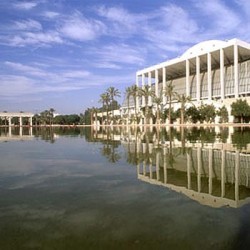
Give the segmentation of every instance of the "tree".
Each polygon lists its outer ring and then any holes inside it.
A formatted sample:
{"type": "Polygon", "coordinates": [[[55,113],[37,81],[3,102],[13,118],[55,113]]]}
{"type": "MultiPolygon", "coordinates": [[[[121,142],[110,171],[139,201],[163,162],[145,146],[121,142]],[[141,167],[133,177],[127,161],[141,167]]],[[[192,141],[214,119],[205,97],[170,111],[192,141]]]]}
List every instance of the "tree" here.
{"type": "Polygon", "coordinates": [[[137,104],[136,100],[139,95],[139,87],[135,84],[133,84],[130,88],[130,94],[133,98],[135,112],[136,122],[137,124],[137,104]]]}
{"type": "Polygon", "coordinates": [[[115,97],[120,97],[120,91],[117,89],[113,87],[109,87],[107,90],[107,94],[109,95],[111,104],[113,106],[111,107],[112,113],[112,117],[114,117],[114,108],[113,104],[114,104],[115,97]]]}
{"type": "Polygon", "coordinates": [[[51,108],[49,110],[49,117],[50,127],[53,123],[53,121],[55,109],[51,108]]]}
{"type": "Polygon", "coordinates": [[[125,90],[125,94],[127,102],[128,112],[128,117],[130,117],[130,97],[132,93],[131,88],[132,87],[127,87],[125,90]]]}
{"type": "Polygon", "coordinates": [[[155,94],[154,92],[152,96],[153,100],[153,101],[156,105],[156,124],[160,125],[160,113],[162,105],[163,98],[162,91],[159,96],[155,95],[155,94]]]}
{"type": "Polygon", "coordinates": [[[164,90],[164,95],[168,97],[169,111],[168,117],[169,123],[170,125],[171,123],[171,113],[172,107],[171,109],[172,100],[177,94],[178,93],[174,91],[174,85],[173,87],[172,83],[168,83],[170,84],[167,84],[164,90]]]}
{"type": "Polygon", "coordinates": [[[219,122],[221,123],[225,123],[228,122],[228,111],[226,107],[224,106],[222,106],[217,112],[217,114],[220,118],[219,122]]]}
{"type": "MultiPolygon", "coordinates": [[[[102,109],[105,110],[106,110],[107,117],[107,121],[109,121],[108,114],[108,108],[110,100],[110,97],[108,93],[106,92],[102,94],[101,94],[99,102],[103,103],[102,104],[102,109]]],[[[102,125],[103,123],[103,111],[102,113],[102,125]]]]}
{"type": "Polygon", "coordinates": [[[180,112],[181,114],[181,119],[180,123],[183,124],[185,123],[185,105],[189,102],[191,102],[191,97],[189,96],[187,96],[183,94],[181,95],[177,94],[177,99],[181,104],[180,112]]]}
{"type": "Polygon", "coordinates": [[[237,101],[232,103],[231,106],[231,113],[235,118],[239,119],[241,123],[242,123],[248,119],[249,119],[250,115],[250,107],[246,100],[238,99],[237,101]]]}
{"type": "Polygon", "coordinates": [[[186,114],[190,119],[192,122],[192,123],[196,123],[200,120],[201,116],[200,115],[200,111],[194,106],[192,106],[188,108],[186,112],[186,114]]]}
{"type": "Polygon", "coordinates": [[[91,109],[91,124],[92,126],[94,122],[95,121],[93,120],[94,118],[96,123],[97,119],[97,114],[99,110],[97,109],[99,108],[93,107],[91,109]],[[93,114],[95,117],[93,118],[93,114]]]}
{"type": "Polygon", "coordinates": [[[215,108],[214,105],[202,104],[199,109],[200,111],[200,121],[203,122],[203,121],[210,122],[214,122],[216,114],[215,108]]]}
{"type": "Polygon", "coordinates": [[[144,97],[145,99],[145,112],[146,122],[148,125],[149,111],[149,107],[148,100],[149,102],[149,97],[153,97],[154,93],[151,89],[151,86],[147,85],[143,86],[145,87],[139,88],[139,96],[144,97]]]}

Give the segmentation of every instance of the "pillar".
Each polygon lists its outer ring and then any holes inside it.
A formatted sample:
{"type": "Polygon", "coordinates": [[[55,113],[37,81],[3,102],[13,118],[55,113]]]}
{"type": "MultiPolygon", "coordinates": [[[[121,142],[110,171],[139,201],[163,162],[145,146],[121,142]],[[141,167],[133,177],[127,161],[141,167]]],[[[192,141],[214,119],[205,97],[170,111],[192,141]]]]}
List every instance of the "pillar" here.
{"type": "Polygon", "coordinates": [[[197,172],[197,184],[198,188],[197,189],[200,194],[201,190],[201,149],[199,146],[197,149],[197,166],[198,164],[197,169],[198,167],[197,172]]]}
{"type": "MultiPolygon", "coordinates": [[[[135,112],[137,112],[136,107],[138,108],[139,106],[139,98],[137,95],[136,99],[135,110],[135,112]]],[[[137,74],[136,79],[136,86],[139,87],[139,77],[137,74]]]]}
{"type": "Polygon", "coordinates": [[[8,122],[10,127],[12,125],[11,122],[12,118],[10,117],[8,117],[8,122]]]}
{"type": "Polygon", "coordinates": [[[238,46],[236,43],[234,46],[234,90],[235,98],[238,98],[239,96],[239,90],[238,75],[238,46]]]}
{"type": "Polygon", "coordinates": [[[212,178],[213,180],[212,168],[213,152],[211,148],[209,150],[209,154],[208,158],[209,162],[209,167],[208,165],[209,169],[209,194],[212,194],[212,178]]]}
{"type": "MultiPolygon", "coordinates": [[[[145,84],[145,74],[142,74],[142,88],[144,88],[145,84]]],[[[142,105],[144,108],[145,104],[145,98],[143,95],[142,100],[142,105]]]]}
{"type": "Polygon", "coordinates": [[[159,78],[158,69],[156,69],[155,72],[155,94],[158,98],[159,96],[159,78]]]}
{"type": "Polygon", "coordinates": [[[23,125],[22,122],[22,117],[20,115],[19,119],[19,123],[20,127],[23,125]]]}
{"type": "Polygon", "coordinates": [[[222,49],[220,49],[220,81],[221,95],[221,99],[224,100],[225,94],[225,86],[224,71],[224,50],[222,49]]]}
{"type": "Polygon", "coordinates": [[[225,150],[222,150],[221,153],[222,158],[221,159],[221,197],[224,197],[225,195],[225,150]]]}
{"type": "MultiPolygon", "coordinates": [[[[151,89],[152,83],[152,79],[151,72],[149,72],[148,75],[148,84],[150,87],[151,89]]],[[[152,100],[151,95],[148,100],[149,103],[148,104],[150,107],[152,104],[152,100]]]]}
{"type": "Polygon", "coordinates": [[[163,151],[163,156],[164,154],[163,159],[164,159],[163,162],[164,176],[164,183],[167,184],[167,165],[166,152],[167,150],[164,146],[163,151]]]}
{"type": "Polygon", "coordinates": [[[188,183],[187,188],[190,189],[191,189],[191,158],[190,153],[187,153],[187,181],[188,183]]]}
{"type": "Polygon", "coordinates": [[[207,78],[208,88],[208,100],[211,101],[212,97],[212,82],[211,67],[212,69],[211,64],[211,53],[207,53],[207,74],[208,80],[207,78]]]}
{"type": "Polygon", "coordinates": [[[190,63],[188,59],[186,61],[186,96],[190,96],[190,63]]]}
{"type": "Polygon", "coordinates": [[[240,154],[238,149],[235,153],[235,201],[239,201],[239,170],[240,158],[240,154]]]}
{"type": "Polygon", "coordinates": [[[197,101],[200,101],[200,58],[198,55],[196,58],[196,93],[197,101]]]}
{"type": "MultiPolygon", "coordinates": [[[[30,126],[33,126],[32,120],[32,116],[31,118],[30,116],[29,121],[30,126]]],[[[97,114],[96,115],[97,117],[97,114]]],[[[97,123],[96,122],[96,124],[97,124],[97,123]]]]}
{"type": "Polygon", "coordinates": [[[157,152],[156,155],[156,176],[157,180],[160,180],[160,152],[157,152]]]}
{"type": "Polygon", "coordinates": [[[164,92],[166,88],[166,67],[163,67],[162,72],[162,79],[163,83],[162,81],[163,87],[162,85],[163,100],[163,104],[165,105],[167,101],[166,98],[166,94],[165,96],[164,92]]]}

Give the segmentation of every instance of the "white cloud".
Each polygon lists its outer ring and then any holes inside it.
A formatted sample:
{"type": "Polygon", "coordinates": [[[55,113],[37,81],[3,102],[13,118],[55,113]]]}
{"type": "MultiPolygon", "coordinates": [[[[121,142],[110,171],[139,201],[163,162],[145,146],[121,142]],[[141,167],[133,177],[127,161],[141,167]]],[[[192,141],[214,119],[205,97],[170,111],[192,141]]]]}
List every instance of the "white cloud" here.
{"type": "Polygon", "coordinates": [[[108,22],[109,20],[109,34],[112,35],[117,35],[124,36],[124,35],[136,33],[136,32],[140,26],[140,22],[148,18],[142,14],[138,14],[130,13],[125,9],[120,7],[110,7],[100,6],[97,10],[97,14],[102,17],[105,17],[108,22]]]}
{"type": "Polygon", "coordinates": [[[5,64],[6,65],[12,68],[21,72],[23,72],[28,75],[31,75],[41,77],[48,75],[47,73],[42,70],[41,70],[38,68],[25,65],[21,64],[22,63],[17,63],[6,61],[5,64]]]}
{"type": "Polygon", "coordinates": [[[219,34],[219,35],[228,34],[228,33],[236,31],[241,21],[240,16],[238,16],[238,15],[234,9],[232,9],[225,4],[220,0],[211,0],[209,1],[205,1],[201,2],[197,1],[193,1],[196,8],[203,13],[205,21],[204,23],[208,25],[209,30],[208,31],[209,34],[215,36],[219,34]]]}
{"type": "Polygon", "coordinates": [[[135,64],[139,65],[144,63],[144,57],[143,59],[144,53],[142,52],[144,52],[142,48],[135,47],[124,44],[114,45],[115,44],[111,45],[108,45],[100,48],[94,51],[94,54],[98,56],[99,60],[99,63],[107,63],[112,65],[117,64],[131,64],[131,65],[135,64]]]}
{"type": "Polygon", "coordinates": [[[81,41],[87,41],[95,39],[101,35],[105,33],[105,29],[106,29],[104,24],[98,20],[88,19],[82,16],[79,12],[75,12],[73,16],[65,20],[61,28],[60,29],[61,34],[64,36],[74,40],[81,41]]]}
{"type": "Polygon", "coordinates": [[[62,72],[62,76],[66,78],[84,78],[88,76],[90,76],[90,72],[86,71],[67,71],[63,73],[62,72]]]}
{"type": "Polygon", "coordinates": [[[43,16],[50,19],[53,19],[59,16],[60,14],[57,12],[49,11],[47,11],[43,13],[43,16]]]}
{"type": "Polygon", "coordinates": [[[33,2],[20,2],[22,3],[18,2],[20,3],[15,3],[14,6],[16,8],[25,10],[29,10],[37,6],[37,3],[33,2]]]}
{"type": "Polygon", "coordinates": [[[13,46],[22,47],[29,45],[36,45],[41,46],[53,44],[61,44],[64,42],[58,33],[59,32],[53,31],[49,31],[47,32],[34,32],[36,33],[28,32],[24,32],[14,36],[15,37],[9,37],[8,39],[9,45],[13,46]]]}
{"type": "Polygon", "coordinates": [[[15,28],[21,30],[42,30],[42,25],[38,22],[34,20],[30,19],[22,21],[18,21],[14,22],[15,24],[15,28]]]}

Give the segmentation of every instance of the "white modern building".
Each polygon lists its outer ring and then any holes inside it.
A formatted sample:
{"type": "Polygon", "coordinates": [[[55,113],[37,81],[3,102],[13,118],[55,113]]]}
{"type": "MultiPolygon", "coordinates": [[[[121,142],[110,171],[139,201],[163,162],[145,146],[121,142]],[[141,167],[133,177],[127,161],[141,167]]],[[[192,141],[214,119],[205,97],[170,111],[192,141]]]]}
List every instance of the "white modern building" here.
{"type": "MultiPolygon", "coordinates": [[[[184,94],[192,98],[192,103],[196,105],[207,104],[213,104],[217,108],[221,107],[225,105],[230,113],[231,103],[238,98],[246,99],[250,104],[250,44],[238,39],[233,39],[227,41],[211,40],[200,43],[190,48],[181,56],[141,70],[136,72],[136,84],[140,87],[147,85],[151,86],[155,91],[156,95],[159,95],[161,90],[165,88],[167,84],[171,83],[178,94],[184,94]]],[[[137,98],[137,107],[143,107],[146,100],[137,98]]],[[[167,98],[163,97],[163,105],[167,105],[167,98]]],[[[181,105],[176,102],[173,107],[176,109],[181,105]]],[[[148,105],[152,105],[152,101],[150,97],[148,105]]],[[[229,121],[233,121],[233,117],[229,116],[229,121]]]]}

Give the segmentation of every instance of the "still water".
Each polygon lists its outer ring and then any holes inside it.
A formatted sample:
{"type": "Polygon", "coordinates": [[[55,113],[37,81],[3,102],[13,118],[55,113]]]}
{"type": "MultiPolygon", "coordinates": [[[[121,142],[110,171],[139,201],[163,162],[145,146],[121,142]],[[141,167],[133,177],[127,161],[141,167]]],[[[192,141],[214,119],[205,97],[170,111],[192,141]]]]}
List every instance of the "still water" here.
{"type": "Polygon", "coordinates": [[[119,128],[94,130],[89,128],[54,129],[2,128],[0,132],[0,249],[61,249],[219,249],[250,249],[250,129],[226,127],[218,128],[160,129],[123,129],[119,128]]]}

